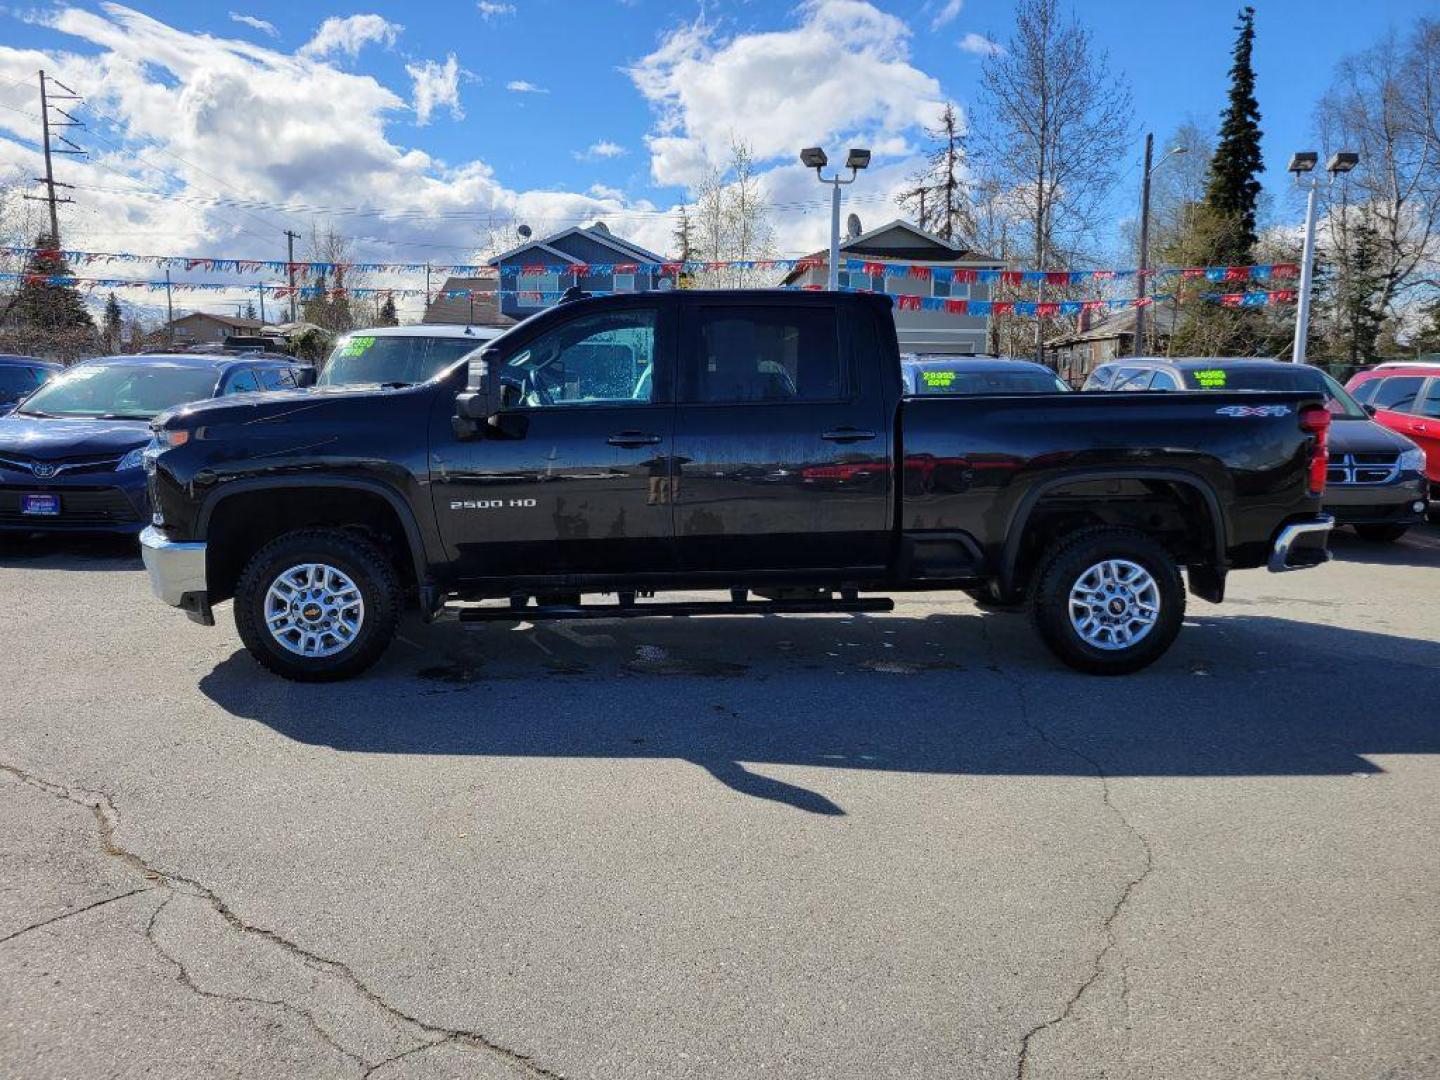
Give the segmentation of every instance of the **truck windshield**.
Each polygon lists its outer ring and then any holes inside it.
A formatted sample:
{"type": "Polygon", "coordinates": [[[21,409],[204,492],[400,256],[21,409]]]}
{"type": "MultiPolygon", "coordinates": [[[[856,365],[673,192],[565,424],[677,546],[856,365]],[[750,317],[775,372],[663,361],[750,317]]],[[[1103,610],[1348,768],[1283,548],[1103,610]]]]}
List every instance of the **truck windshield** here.
{"type": "Polygon", "coordinates": [[[1326,407],[1336,419],[1368,419],[1368,413],[1339,383],[1323,371],[1310,366],[1238,367],[1217,365],[1213,368],[1185,370],[1184,377],[1187,388],[1197,390],[1286,391],[1306,391],[1324,394],[1326,407]]]}
{"type": "Polygon", "coordinates": [[[217,370],[208,366],[146,365],[129,363],[110,365],[83,365],[70,370],[47,383],[28,398],[18,412],[22,415],[49,417],[126,419],[147,420],[165,410],[185,403],[209,398],[214,395],[218,376],[217,370]]]}
{"type": "Polygon", "coordinates": [[[318,386],[342,386],[392,384],[410,385],[425,382],[482,344],[484,339],[478,336],[368,335],[361,333],[342,338],[334,348],[317,380],[318,386]]]}
{"type": "Polygon", "coordinates": [[[1068,387],[1054,375],[1047,372],[1025,369],[982,371],[959,371],[943,367],[918,366],[915,372],[914,384],[916,393],[922,395],[997,395],[1051,393],[1068,391],[1068,387]]]}

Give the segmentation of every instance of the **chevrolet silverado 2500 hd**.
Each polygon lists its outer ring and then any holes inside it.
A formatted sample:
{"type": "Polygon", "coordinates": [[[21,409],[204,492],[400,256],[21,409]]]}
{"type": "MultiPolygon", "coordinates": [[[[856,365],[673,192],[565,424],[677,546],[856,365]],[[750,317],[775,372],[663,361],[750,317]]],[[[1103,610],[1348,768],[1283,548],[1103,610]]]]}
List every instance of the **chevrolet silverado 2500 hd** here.
{"type": "Polygon", "coordinates": [[[906,395],[888,296],[772,291],[680,292],[572,299],[531,318],[423,384],[402,389],[337,389],[199,402],[158,417],[147,461],[155,518],[141,541],[155,593],[204,624],[229,599],[242,641],[268,670],[303,681],[348,678],[372,664],[389,644],[404,606],[431,617],[451,604],[465,621],[889,610],[894,591],[960,589],[989,608],[1028,605],[1040,637],[1066,663],[1091,673],[1133,672],[1165,652],[1181,626],[1188,591],[1218,603],[1231,569],[1291,570],[1324,562],[1330,521],[1321,511],[1328,416],[1318,393],[1269,393],[1071,394],[967,397],[906,395]],[[656,602],[656,592],[717,589],[717,601],[656,602]]]}

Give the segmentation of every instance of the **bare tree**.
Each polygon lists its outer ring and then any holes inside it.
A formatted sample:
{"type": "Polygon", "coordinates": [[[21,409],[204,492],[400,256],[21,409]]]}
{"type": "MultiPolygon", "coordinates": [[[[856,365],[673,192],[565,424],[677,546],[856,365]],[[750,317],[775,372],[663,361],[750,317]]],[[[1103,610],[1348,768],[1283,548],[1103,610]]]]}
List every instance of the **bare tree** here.
{"type": "Polygon", "coordinates": [[[1391,32],[1374,47],[1346,58],[1338,66],[1332,86],[1317,108],[1317,126],[1326,151],[1348,150],[1360,153],[1360,164],[1330,189],[1322,247],[1344,260],[1359,247],[1351,234],[1352,207],[1363,208],[1364,227],[1376,233],[1381,308],[1388,312],[1434,270],[1440,258],[1440,20],[1420,19],[1406,36],[1391,32]]]}
{"type": "MultiPolygon", "coordinates": [[[[1108,54],[1094,45],[1090,32],[1071,15],[1062,17],[1059,0],[1019,0],[1014,31],[1006,48],[987,57],[981,72],[981,124],[977,126],[977,145],[984,153],[986,167],[1022,208],[1019,243],[1038,268],[1066,268],[1095,238],[1105,201],[1117,182],[1117,165],[1122,162],[1130,140],[1131,97],[1123,77],[1111,73],[1108,54]]],[[[1041,353],[1045,320],[1038,320],[1035,335],[1037,353],[1041,353]]]]}
{"type": "MultiPolygon", "coordinates": [[[[739,139],[732,142],[730,159],[725,168],[712,168],[695,188],[695,208],[691,217],[695,249],[698,259],[713,262],[728,262],[766,259],[773,253],[774,241],[767,203],[750,146],[739,139]]],[[[738,288],[771,280],[774,272],[727,267],[716,271],[704,271],[696,277],[702,286],[738,288]]]]}

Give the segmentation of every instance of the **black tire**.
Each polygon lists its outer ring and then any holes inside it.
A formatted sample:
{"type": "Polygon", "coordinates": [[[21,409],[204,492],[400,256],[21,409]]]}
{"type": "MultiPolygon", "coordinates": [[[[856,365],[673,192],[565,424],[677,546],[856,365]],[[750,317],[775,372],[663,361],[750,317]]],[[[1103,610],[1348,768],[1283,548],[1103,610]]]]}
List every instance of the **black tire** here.
{"type": "Polygon", "coordinates": [[[1397,541],[1409,531],[1409,525],[1357,525],[1353,527],[1357,535],[1364,541],[1377,544],[1384,543],[1392,543],[1397,541]]]}
{"type": "Polygon", "coordinates": [[[1179,632],[1185,614],[1186,595],[1179,568],[1164,547],[1144,533],[1131,529],[1105,526],[1082,530],[1062,538],[1041,562],[1033,578],[1030,593],[1031,618],[1041,639],[1058,658],[1074,669],[1091,674],[1116,675],[1129,673],[1148,666],[1166,652],[1179,632]],[[1070,603],[1072,590],[1089,570],[1109,560],[1124,560],[1140,567],[1152,578],[1160,607],[1153,624],[1130,645],[1110,648],[1094,645],[1072,624],[1070,603]]]}
{"type": "MultiPolygon", "coordinates": [[[[364,671],[377,661],[395,636],[402,604],[401,588],[394,569],[382,550],[362,535],[337,529],[307,528],[282,535],[261,548],[244,568],[236,587],[234,602],[235,625],[244,644],[257,662],[273,673],[294,681],[319,682],[346,680],[364,671]],[[363,614],[353,640],[329,656],[304,656],[287,648],[268,629],[266,617],[267,595],[272,585],[289,569],[305,563],[319,563],[333,568],[351,579],[363,604],[363,614]]],[[[331,634],[332,645],[340,640],[331,634]]]]}

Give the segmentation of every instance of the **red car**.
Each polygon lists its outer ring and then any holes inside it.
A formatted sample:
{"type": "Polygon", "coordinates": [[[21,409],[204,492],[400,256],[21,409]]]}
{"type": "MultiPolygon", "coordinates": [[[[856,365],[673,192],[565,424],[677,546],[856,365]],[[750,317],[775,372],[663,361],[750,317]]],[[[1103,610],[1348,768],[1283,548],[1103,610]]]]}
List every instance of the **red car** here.
{"type": "MultiPolygon", "coordinates": [[[[1426,454],[1426,470],[1432,500],[1440,499],[1440,362],[1386,362],[1356,373],[1346,387],[1354,397],[1369,409],[1380,423],[1414,441],[1426,454]]],[[[1440,508],[1432,505],[1431,520],[1440,519],[1440,508]]]]}

